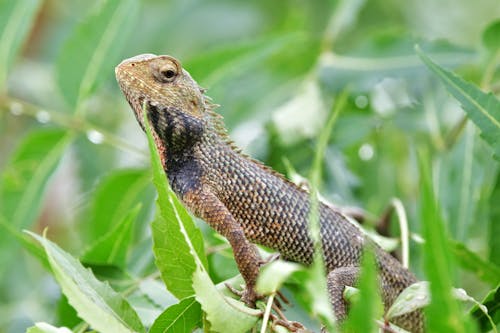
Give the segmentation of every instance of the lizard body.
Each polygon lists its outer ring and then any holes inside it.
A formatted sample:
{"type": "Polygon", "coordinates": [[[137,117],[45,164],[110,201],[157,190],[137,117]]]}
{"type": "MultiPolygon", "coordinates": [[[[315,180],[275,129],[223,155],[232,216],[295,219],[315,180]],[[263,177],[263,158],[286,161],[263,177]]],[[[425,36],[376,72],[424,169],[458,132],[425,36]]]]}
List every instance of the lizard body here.
{"type": "MultiPolygon", "coordinates": [[[[254,289],[260,266],[263,262],[253,243],[261,244],[278,251],[286,259],[309,265],[313,261],[314,247],[308,232],[310,194],[262,164],[241,153],[228,138],[220,117],[213,110],[214,106],[204,94],[204,92],[177,60],[169,56],[159,56],[144,54],[123,61],[115,70],[119,85],[136,115],[138,121],[144,129],[142,112],[146,110],[155,141],[171,187],[188,209],[197,216],[203,219],[218,232],[227,238],[232,248],[237,265],[246,283],[243,299],[248,305],[254,305],[258,296],[254,289]]],[[[364,246],[370,245],[374,250],[379,270],[382,297],[386,310],[403,289],[418,280],[394,258],[380,248],[342,215],[327,205],[320,202],[319,207],[321,240],[325,265],[328,273],[328,292],[337,318],[343,319],[348,311],[342,294],[346,286],[354,286],[359,272],[359,262],[364,246]]],[[[414,312],[394,319],[395,323],[412,332],[423,332],[423,320],[420,312],[414,312]]]]}

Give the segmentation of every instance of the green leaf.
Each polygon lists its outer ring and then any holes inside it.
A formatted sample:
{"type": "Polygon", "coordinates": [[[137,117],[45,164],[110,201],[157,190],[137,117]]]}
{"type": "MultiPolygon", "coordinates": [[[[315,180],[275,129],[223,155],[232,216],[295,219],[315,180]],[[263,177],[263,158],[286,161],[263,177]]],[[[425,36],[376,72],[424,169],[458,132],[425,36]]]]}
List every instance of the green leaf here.
{"type": "Polygon", "coordinates": [[[98,239],[121,223],[129,211],[129,208],[135,206],[150,183],[150,173],[145,170],[126,169],[122,170],[114,171],[104,178],[99,184],[94,193],[89,213],[90,217],[85,226],[90,240],[98,239]]]}
{"type": "Polygon", "coordinates": [[[37,322],[34,326],[30,327],[26,330],[26,333],[72,333],[72,332],[69,328],[63,327],[58,328],[51,325],[47,323],[41,322],[37,322]]]}
{"type": "Polygon", "coordinates": [[[248,332],[256,323],[261,315],[261,311],[246,307],[241,301],[237,301],[231,298],[223,296],[212,282],[208,274],[199,263],[193,277],[193,287],[196,292],[196,300],[200,303],[208,321],[210,322],[210,329],[216,332],[222,333],[227,332],[241,333],[248,332]]]}
{"type": "Polygon", "coordinates": [[[30,232],[27,232],[41,244],[44,248],[51,266],[53,274],[69,302],[75,309],[80,317],[96,330],[104,332],[146,332],[137,314],[125,299],[119,294],[114,291],[108,284],[97,280],[90,270],[84,268],[79,261],[64,251],[55,244],[45,238],[30,232]]]}
{"type": "MultiPolygon", "coordinates": [[[[181,232],[176,224],[171,222],[177,219],[172,215],[167,216],[167,219],[164,218],[158,213],[152,225],[153,249],[155,257],[155,263],[159,270],[167,288],[173,295],[180,299],[194,295],[194,290],[192,286],[192,275],[196,268],[196,264],[189,251],[189,246],[184,240],[181,232]]],[[[179,220],[183,223],[192,223],[192,220],[187,222],[186,220],[179,220]]],[[[176,205],[173,202],[168,205],[176,205]]]]}
{"type": "Polygon", "coordinates": [[[259,66],[262,62],[265,59],[295,42],[296,43],[297,39],[302,40],[304,36],[294,32],[295,33],[282,34],[274,36],[257,39],[250,42],[242,42],[208,53],[203,54],[187,62],[185,66],[199,82],[209,87],[213,86],[222,81],[227,81],[229,77],[233,77],[246,71],[255,66],[259,66]]]}
{"type": "Polygon", "coordinates": [[[47,259],[44,249],[35,241],[32,238],[18,230],[8,223],[0,218],[0,228],[5,230],[2,233],[10,234],[10,237],[7,239],[15,238],[23,247],[26,250],[37,259],[42,264],[45,269],[50,270],[50,265],[47,259]]]}
{"type": "MultiPolygon", "coordinates": [[[[68,134],[61,130],[43,130],[30,133],[25,137],[13,154],[2,173],[0,180],[0,220],[9,225],[12,230],[19,230],[30,227],[39,214],[44,197],[44,192],[48,181],[60,160],[63,153],[68,146],[72,139],[72,135],[68,134]]],[[[6,233],[0,233],[0,253],[6,253],[5,250],[14,239],[6,233]]],[[[8,267],[7,263],[13,256],[0,255],[0,271],[8,267]]]]}
{"type": "Polygon", "coordinates": [[[56,75],[58,84],[67,102],[74,108],[87,98],[104,79],[112,75],[112,69],[118,60],[120,51],[130,32],[133,28],[138,11],[138,2],[134,0],[102,0],[90,15],[85,18],[75,29],[63,46],[56,65],[56,75]]]}
{"type": "MultiPolygon", "coordinates": [[[[500,322],[500,284],[490,291],[481,303],[487,308],[488,314],[496,327],[500,322]]],[[[476,305],[470,311],[471,316],[479,323],[480,332],[489,332],[492,328],[491,322],[487,315],[476,305]]]]}
{"type": "Polygon", "coordinates": [[[382,317],[383,312],[383,308],[379,292],[379,285],[377,277],[377,273],[374,256],[370,248],[365,248],[361,264],[361,270],[357,286],[359,290],[359,298],[354,299],[350,306],[349,315],[345,322],[343,324],[343,332],[374,332],[378,331],[375,320],[382,317]]]}
{"type": "Polygon", "coordinates": [[[158,192],[156,217],[152,225],[153,249],[156,260],[156,264],[161,273],[162,278],[171,293],[180,299],[193,295],[192,276],[196,269],[196,260],[191,252],[191,246],[204,268],[208,267],[204,250],[204,244],[201,232],[195,225],[191,217],[170,188],[148,126],[147,132],[153,172],[153,182],[158,192]]]}
{"type": "MultiPolygon", "coordinates": [[[[341,91],[347,84],[352,91],[360,91],[372,95],[374,85],[387,78],[402,78],[413,83],[407,87],[414,90],[420,86],[423,69],[418,58],[414,53],[414,37],[407,32],[399,30],[385,30],[375,32],[356,46],[341,54],[334,52],[324,54],[320,59],[319,75],[323,83],[332,90],[341,91]]],[[[445,41],[421,42],[429,52],[442,63],[453,66],[469,61],[473,55],[470,51],[453,45],[445,41]]]]}
{"type": "Polygon", "coordinates": [[[301,270],[301,266],[295,263],[281,260],[276,260],[262,267],[259,273],[256,289],[258,293],[265,295],[270,294],[279,290],[288,277],[296,271],[301,270]]]}
{"type": "Polygon", "coordinates": [[[123,269],[125,269],[128,250],[133,236],[133,222],[135,221],[140,210],[140,203],[126,215],[120,223],[119,223],[105,235],[99,239],[87,250],[86,250],[81,259],[83,261],[94,264],[102,264],[115,265],[123,269]]]}
{"type": "Polygon", "coordinates": [[[489,252],[489,260],[498,266],[500,266],[500,243],[498,240],[498,235],[500,235],[500,205],[498,204],[500,201],[500,172],[497,172],[496,181],[489,200],[489,209],[490,207],[489,216],[489,228],[488,232],[489,236],[488,244],[489,252]]]}
{"type": "Polygon", "coordinates": [[[185,333],[192,332],[196,327],[201,327],[202,317],[201,305],[196,301],[194,297],[189,297],[181,300],[179,303],[169,307],[158,317],[150,328],[149,333],[185,333]]]}
{"type": "Polygon", "coordinates": [[[498,51],[500,48],[500,22],[499,18],[488,25],[484,31],[482,37],[483,43],[489,50],[489,51],[493,53],[498,51]]]}
{"type": "Polygon", "coordinates": [[[186,210],[180,203],[168,184],[152,134],[147,117],[147,112],[143,112],[146,130],[151,157],[153,173],[153,181],[158,192],[157,207],[157,217],[152,226],[153,238],[156,263],[164,281],[170,292],[180,299],[196,294],[196,300],[200,303],[212,330],[218,332],[247,332],[257,322],[260,311],[248,308],[241,302],[224,296],[219,292],[211,280],[206,270],[207,265],[201,233],[196,227],[186,210]]]}
{"type": "Polygon", "coordinates": [[[500,279],[500,267],[490,262],[485,261],[476,254],[471,251],[463,244],[458,242],[452,241],[450,244],[450,249],[456,260],[460,265],[461,267],[470,271],[480,279],[492,285],[496,285],[500,279]]]}
{"type": "Polygon", "coordinates": [[[9,70],[15,58],[31,27],[35,20],[35,15],[41,3],[41,0],[19,0],[15,1],[7,0],[0,0],[0,93],[4,93],[7,76],[9,70]]]}
{"type": "Polygon", "coordinates": [[[14,226],[20,229],[24,227],[30,226],[34,219],[37,217],[43,197],[43,193],[49,177],[51,175],[60,159],[62,154],[70,141],[71,137],[61,130],[45,130],[30,133],[21,143],[14,153],[3,172],[0,182],[0,212],[4,219],[14,226]]]}
{"type": "Polygon", "coordinates": [[[388,319],[394,318],[400,316],[404,314],[410,313],[416,310],[427,306],[430,302],[429,281],[420,281],[409,286],[402,291],[398,296],[387,312],[385,317],[388,319]]]}
{"type": "Polygon", "coordinates": [[[430,332],[473,332],[473,327],[467,319],[461,312],[458,303],[452,296],[452,283],[453,269],[452,258],[448,246],[448,241],[444,227],[445,225],[434,192],[431,180],[431,174],[428,166],[429,162],[426,154],[421,153],[419,161],[421,192],[420,197],[421,203],[420,212],[420,216],[423,232],[423,236],[426,241],[424,248],[424,267],[427,277],[430,282],[431,302],[425,312],[426,316],[427,328],[430,332]]]}
{"type": "Polygon", "coordinates": [[[435,63],[421,51],[417,45],[416,52],[424,63],[441,81],[452,95],[461,103],[462,107],[469,117],[481,131],[481,136],[490,146],[493,150],[494,157],[500,161],[500,101],[491,93],[485,93],[476,86],[465,81],[451,72],[446,70],[435,63]]]}

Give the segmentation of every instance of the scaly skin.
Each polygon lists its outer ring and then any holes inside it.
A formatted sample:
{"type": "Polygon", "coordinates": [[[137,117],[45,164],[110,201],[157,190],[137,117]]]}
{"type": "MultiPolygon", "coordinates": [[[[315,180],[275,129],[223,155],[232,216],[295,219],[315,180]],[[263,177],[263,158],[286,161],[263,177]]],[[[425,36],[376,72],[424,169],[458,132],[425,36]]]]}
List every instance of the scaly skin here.
{"type": "MultiPolygon", "coordinates": [[[[214,107],[199,86],[173,57],[145,54],[125,60],[115,68],[117,80],[140,124],[144,128],[142,112],[146,110],[160,156],[171,187],[188,209],[197,216],[203,219],[218,232],[227,238],[232,247],[236,263],[247,285],[242,299],[251,307],[259,296],[253,291],[262,261],[253,243],[261,244],[278,251],[283,258],[308,265],[313,259],[313,244],[308,232],[308,223],[310,195],[305,191],[262,164],[240,153],[227,136],[221,118],[212,111],[214,107]]],[[[369,245],[374,249],[378,263],[382,297],[387,310],[403,289],[418,280],[396,260],[363,235],[361,231],[341,214],[324,204],[320,203],[320,230],[325,265],[328,272],[328,290],[336,317],[343,320],[347,311],[346,304],[342,296],[345,286],[354,286],[359,271],[358,267],[363,247],[369,245]]],[[[419,311],[394,319],[395,324],[413,332],[423,332],[423,319],[419,311]]]]}

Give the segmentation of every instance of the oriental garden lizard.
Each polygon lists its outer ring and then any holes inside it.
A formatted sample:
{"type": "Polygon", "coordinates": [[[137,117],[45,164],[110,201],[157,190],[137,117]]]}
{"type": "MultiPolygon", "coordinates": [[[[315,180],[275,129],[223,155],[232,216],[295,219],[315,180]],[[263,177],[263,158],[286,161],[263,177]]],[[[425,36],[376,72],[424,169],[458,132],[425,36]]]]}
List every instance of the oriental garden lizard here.
{"type": "MultiPolygon", "coordinates": [[[[247,285],[241,298],[248,306],[254,306],[259,296],[254,290],[260,267],[263,262],[253,243],[261,244],[279,252],[284,259],[309,265],[313,261],[314,245],[309,233],[308,224],[310,205],[310,194],[263,164],[241,153],[228,137],[220,116],[214,112],[215,105],[205,96],[204,91],[174,57],[144,54],[122,61],[115,70],[118,83],[143,129],[143,112],[147,112],[147,116],[164,169],[173,190],[183,203],[194,215],[203,219],[214,229],[228,240],[233,250],[235,261],[247,285]]],[[[381,294],[385,309],[389,308],[401,291],[417,281],[413,274],[366,236],[340,213],[326,204],[319,203],[320,235],[330,300],[338,320],[346,318],[347,304],[343,297],[344,286],[355,286],[363,248],[368,245],[374,250],[378,268],[381,294]]],[[[393,319],[394,323],[412,332],[423,332],[423,313],[415,311],[393,319]]]]}

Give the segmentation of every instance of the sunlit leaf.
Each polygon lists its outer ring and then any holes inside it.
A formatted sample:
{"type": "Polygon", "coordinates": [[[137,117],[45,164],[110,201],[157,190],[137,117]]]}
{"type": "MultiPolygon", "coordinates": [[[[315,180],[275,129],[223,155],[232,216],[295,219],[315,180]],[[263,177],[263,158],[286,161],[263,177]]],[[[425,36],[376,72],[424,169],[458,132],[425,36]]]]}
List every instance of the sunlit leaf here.
{"type": "Polygon", "coordinates": [[[41,322],[37,322],[34,326],[30,327],[26,330],[26,333],[72,333],[72,332],[69,328],[65,327],[55,327],[47,323],[41,322]]]}
{"type": "Polygon", "coordinates": [[[482,91],[476,86],[465,81],[451,72],[446,70],[435,63],[420,50],[420,48],[416,47],[416,52],[424,63],[440,80],[451,94],[461,103],[462,107],[469,117],[481,131],[481,136],[490,146],[493,150],[495,158],[500,161],[500,101],[491,93],[486,93],[482,91]]]}
{"type": "Polygon", "coordinates": [[[64,251],[55,244],[45,238],[30,232],[28,233],[42,244],[45,250],[52,269],[53,274],[69,302],[76,310],[79,316],[91,325],[94,329],[104,332],[146,332],[139,318],[136,313],[125,299],[117,293],[107,284],[96,279],[90,270],[84,268],[79,261],[64,251]]]}
{"type": "Polygon", "coordinates": [[[301,269],[301,266],[295,263],[280,260],[276,260],[262,267],[258,277],[256,290],[260,293],[266,295],[279,290],[288,277],[295,272],[301,269]]]}
{"type": "Polygon", "coordinates": [[[84,99],[88,97],[103,80],[112,75],[112,69],[117,63],[120,51],[130,32],[134,26],[138,11],[138,2],[134,0],[102,0],[90,15],[78,25],[65,43],[57,61],[56,74],[59,87],[70,106],[74,108],[84,99]]]}

